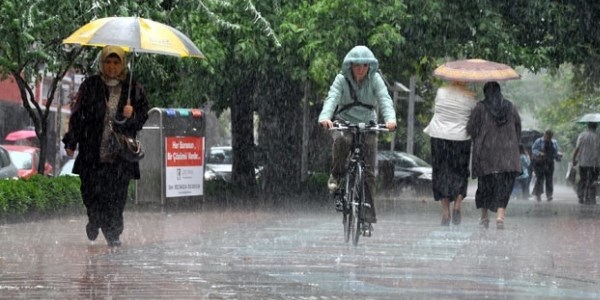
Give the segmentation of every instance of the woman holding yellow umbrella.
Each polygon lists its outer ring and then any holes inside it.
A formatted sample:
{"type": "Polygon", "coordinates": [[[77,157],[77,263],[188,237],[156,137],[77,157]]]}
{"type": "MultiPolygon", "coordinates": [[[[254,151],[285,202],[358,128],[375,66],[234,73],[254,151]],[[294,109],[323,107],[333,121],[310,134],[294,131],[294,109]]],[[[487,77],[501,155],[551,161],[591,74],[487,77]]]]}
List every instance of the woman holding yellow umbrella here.
{"type": "Polygon", "coordinates": [[[95,20],[81,27],[62,42],[66,44],[75,44],[83,46],[103,46],[100,61],[100,74],[88,78],[82,84],[69,123],[69,131],[65,134],[63,141],[68,155],[72,156],[75,149],[79,147],[79,153],[74,166],[74,173],[80,174],[82,197],[87,210],[88,220],[86,227],[87,236],[92,241],[96,239],[101,228],[109,246],[121,246],[120,236],[123,231],[123,211],[126,203],[129,180],[141,178],[138,162],[130,162],[109,152],[108,139],[111,129],[134,138],[148,117],[149,105],[142,87],[134,80],[132,72],[126,67],[125,51],[133,52],[132,58],[139,52],[185,57],[205,58],[193,42],[178,30],[167,25],[139,17],[110,17],[95,20]]]}
{"type": "Polygon", "coordinates": [[[121,246],[120,236],[124,229],[123,214],[126,203],[129,180],[140,178],[139,163],[125,160],[111,151],[109,144],[112,131],[118,132],[134,138],[148,118],[149,105],[142,86],[137,83],[128,72],[124,50],[117,46],[104,46],[100,56],[100,74],[88,77],[80,86],[69,122],[69,128],[63,139],[67,155],[72,157],[75,150],[79,150],[72,172],[80,175],[82,198],[87,211],[88,221],[86,228],[87,237],[92,241],[96,239],[101,228],[109,246],[121,246]],[[115,119],[125,120],[119,123],[114,122],[115,119]],[[129,94],[130,89],[134,91],[132,98],[129,94]]]}

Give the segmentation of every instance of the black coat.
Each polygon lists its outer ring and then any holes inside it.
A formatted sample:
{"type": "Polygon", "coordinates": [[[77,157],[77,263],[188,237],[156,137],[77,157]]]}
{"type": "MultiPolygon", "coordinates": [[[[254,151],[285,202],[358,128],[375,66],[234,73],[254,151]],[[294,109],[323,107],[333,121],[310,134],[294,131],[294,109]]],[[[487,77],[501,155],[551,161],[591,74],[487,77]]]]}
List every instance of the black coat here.
{"type": "MultiPolygon", "coordinates": [[[[106,102],[109,95],[109,90],[99,75],[95,75],[86,79],[81,85],[69,121],[69,128],[62,140],[66,149],[74,150],[78,147],[78,154],[72,172],[82,176],[91,175],[100,163],[100,147],[105,124],[104,120],[107,106],[106,102]]],[[[123,124],[113,124],[113,129],[132,137],[136,137],[137,132],[141,130],[148,117],[149,105],[142,86],[134,81],[132,82],[131,103],[133,107],[133,115],[123,124]]],[[[112,164],[117,175],[132,179],[140,179],[139,163],[135,162],[129,162],[117,157],[112,164]]],[[[129,78],[122,84],[120,97],[117,109],[117,116],[122,119],[122,111],[127,102],[129,86],[129,78]]]]}
{"type": "Polygon", "coordinates": [[[479,102],[471,113],[467,126],[467,133],[472,137],[472,158],[471,165],[473,178],[495,173],[509,172],[520,173],[521,169],[519,146],[521,135],[521,122],[519,113],[515,106],[511,104],[510,112],[507,116],[507,122],[500,127],[496,122],[494,117],[491,112],[487,109],[483,102],[479,102]]]}

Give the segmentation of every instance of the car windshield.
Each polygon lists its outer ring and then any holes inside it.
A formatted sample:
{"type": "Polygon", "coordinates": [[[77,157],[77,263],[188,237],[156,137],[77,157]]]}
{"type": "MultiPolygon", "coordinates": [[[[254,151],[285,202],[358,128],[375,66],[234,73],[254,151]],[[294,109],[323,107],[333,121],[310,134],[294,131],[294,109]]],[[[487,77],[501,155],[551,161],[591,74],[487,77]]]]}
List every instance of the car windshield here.
{"type": "Polygon", "coordinates": [[[207,159],[207,163],[214,164],[232,164],[232,149],[230,148],[211,148],[209,155],[207,159]]]}
{"type": "Polygon", "coordinates": [[[32,169],[32,158],[31,154],[23,152],[19,152],[9,151],[9,154],[13,163],[17,168],[18,169],[32,169]]]}
{"type": "Polygon", "coordinates": [[[393,160],[397,168],[405,168],[426,167],[432,167],[428,163],[416,156],[406,153],[402,152],[382,151],[381,153],[386,159],[393,160]]]}

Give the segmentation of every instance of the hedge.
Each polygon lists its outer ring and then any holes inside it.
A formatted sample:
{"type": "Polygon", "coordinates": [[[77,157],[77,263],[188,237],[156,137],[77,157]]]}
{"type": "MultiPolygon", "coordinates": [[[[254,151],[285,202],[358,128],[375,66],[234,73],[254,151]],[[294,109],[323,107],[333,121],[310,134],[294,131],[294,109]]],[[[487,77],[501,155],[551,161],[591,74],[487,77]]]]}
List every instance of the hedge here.
{"type": "MultiPolygon", "coordinates": [[[[51,216],[66,212],[85,212],[80,191],[80,179],[76,176],[70,176],[48,177],[40,175],[36,175],[28,179],[12,179],[0,180],[0,222],[8,220],[19,219],[32,215],[36,216],[43,215],[51,216]]],[[[210,199],[216,200],[232,196],[234,189],[232,184],[224,181],[206,181],[205,186],[205,200],[210,199]]],[[[305,191],[311,194],[327,195],[327,187],[326,183],[329,175],[325,173],[312,173],[307,181],[305,191]]],[[[132,180],[129,190],[129,195],[132,199],[135,195],[135,185],[132,180]]]]}
{"type": "Polygon", "coordinates": [[[4,180],[0,180],[0,217],[12,217],[38,213],[55,213],[61,211],[83,208],[80,191],[80,182],[78,177],[73,176],[48,177],[40,175],[36,175],[28,179],[4,180]]]}

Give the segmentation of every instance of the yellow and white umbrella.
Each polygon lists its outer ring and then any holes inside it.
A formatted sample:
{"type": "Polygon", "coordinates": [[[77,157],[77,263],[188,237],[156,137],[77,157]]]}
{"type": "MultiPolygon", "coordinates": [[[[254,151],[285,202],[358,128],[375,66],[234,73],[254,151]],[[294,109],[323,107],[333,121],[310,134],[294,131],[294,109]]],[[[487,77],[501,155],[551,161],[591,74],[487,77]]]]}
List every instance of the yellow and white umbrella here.
{"type": "MultiPolygon", "coordinates": [[[[157,22],[151,20],[138,17],[108,17],[92,21],[82,26],[67,38],[63,40],[63,44],[77,44],[83,46],[94,46],[103,47],[109,45],[118,46],[129,52],[141,52],[168,55],[180,57],[193,57],[202,59],[206,58],[193,42],[186,36],[178,30],[170,26],[157,22]]],[[[128,92],[128,104],[130,103],[131,87],[128,92]]],[[[133,68],[130,75],[130,88],[133,76],[133,68]]],[[[131,63],[133,67],[135,56],[133,54],[131,63]]],[[[114,120],[118,123],[124,122],[124,120],[114,120]]]]}
{"type": "Polygon", "coordinates": [[[119,46],[130,52],[141,52],[168,55],[182,57],[193,57],[204,59],[205,57],[193,42],[186,36],[178,30],[170,26],[157,22],[151,20],[138,17],[108,17],[95,20],[88,23],[78,29],[63,41],[64,44],[76,44],[84,46],[103,46],[110,45],[119,46]]]}

